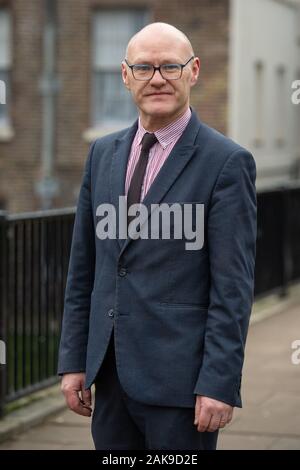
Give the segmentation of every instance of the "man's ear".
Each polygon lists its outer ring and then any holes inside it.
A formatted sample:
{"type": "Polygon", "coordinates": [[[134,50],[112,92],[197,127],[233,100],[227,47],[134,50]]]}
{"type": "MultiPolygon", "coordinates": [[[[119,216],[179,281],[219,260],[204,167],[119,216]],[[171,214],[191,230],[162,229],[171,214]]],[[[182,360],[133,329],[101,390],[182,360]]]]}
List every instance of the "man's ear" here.
{"type": "Polygon", "coordinates": [[[128,69],[124,61],[121,65],[122,69],[122,76],[123,82],[127,89],[130,90],[129,81],[128,73],[128,69]]]}
{"type": "Polygon", "coordinates": [[[195,85],[197,81],[199,76],[200,66],[200,59],[197,57],[195,57],[194,62],[192,68],[191,85],[192,86],[194,86],[195,85]]]}

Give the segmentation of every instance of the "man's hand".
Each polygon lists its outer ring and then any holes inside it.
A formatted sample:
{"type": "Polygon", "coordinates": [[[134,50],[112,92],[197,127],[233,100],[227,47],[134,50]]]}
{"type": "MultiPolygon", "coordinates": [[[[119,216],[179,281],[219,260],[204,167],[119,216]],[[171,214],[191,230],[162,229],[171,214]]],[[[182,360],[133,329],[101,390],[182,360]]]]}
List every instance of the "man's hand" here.
{"type": "Polygon", "coordinates": [[[65,397],[67,405],[71,410],[80,415],[90,417],[92,412],[91,403],[91,390],[84,390],[85,377],[85,373],[69,373],[63,375],[61,385],[61,389],[65,397]]]}
{"type": "Polygon", "coordinates": [[[233,407],[225,403],[205,396],[197,395],[195,409],[195,416],[194,425],[196,425],[199,432],[213,432],[220,428],[224,428],[226,424],[227,424],[231,421],[233,413],[233,407]]]}

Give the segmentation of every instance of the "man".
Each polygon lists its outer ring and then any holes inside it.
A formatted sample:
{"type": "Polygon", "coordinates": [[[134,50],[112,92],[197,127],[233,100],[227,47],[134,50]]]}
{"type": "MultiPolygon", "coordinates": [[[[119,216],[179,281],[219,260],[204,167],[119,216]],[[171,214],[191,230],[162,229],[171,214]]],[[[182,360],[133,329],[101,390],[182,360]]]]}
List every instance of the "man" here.
{"type": "MultiPolygon", "coordinates": [[[[200,64],[187,37],[173,26],[162,23],[154,23],[145,27],[130,40],[122,67],[122,77],[139,111],[139,120],[130,128],[99,139],[92,145],[87,161],[77,208],[66,293],[58,373],[63,374],[62,387],[69,408],[84,416],[91,416],[91,384],[96,383],[95,405],[92,423],[92,434],[97,449],[215,449],[219,430],[231,421],[234,407],[241,407],[240,387],[246,337],[253,296],[256,228],[255,163],[249,152],[200,121],[189,105],[191,88],[198,79],[200,64]],[[198,250],[186,250],[186,238],[150,238],[135,237],[142,223],[126,237],[104,237],[98,226],[103,206],[112,205],[118,218],[121,211],[119,203],[122,196],[127,196],[130,226],[134,223],[132,207],[140,203],[149,211],[146,219],[153,219],[152,205],[204,207],[204,242],[198,250]]],[[[193,228],[197,221],[192,213],[193,228]]]]}

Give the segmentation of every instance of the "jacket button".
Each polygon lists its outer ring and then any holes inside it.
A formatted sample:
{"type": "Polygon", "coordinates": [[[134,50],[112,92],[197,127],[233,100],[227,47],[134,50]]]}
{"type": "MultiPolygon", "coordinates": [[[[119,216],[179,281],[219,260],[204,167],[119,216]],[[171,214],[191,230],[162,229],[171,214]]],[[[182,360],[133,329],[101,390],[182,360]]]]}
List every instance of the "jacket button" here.
{"type": "Polygon", "coordinates": [[[122,277],[126,276],[127,272],[126,268],[122,267],[121,269],[120,267],[118,274],[120,274],[118,275],[122,277]]]}
{"type": "Polygon", "coordinates": [[[108,316],[113,317],[114,315],[114,309],[110,309],[108,312],[108,316]]]}

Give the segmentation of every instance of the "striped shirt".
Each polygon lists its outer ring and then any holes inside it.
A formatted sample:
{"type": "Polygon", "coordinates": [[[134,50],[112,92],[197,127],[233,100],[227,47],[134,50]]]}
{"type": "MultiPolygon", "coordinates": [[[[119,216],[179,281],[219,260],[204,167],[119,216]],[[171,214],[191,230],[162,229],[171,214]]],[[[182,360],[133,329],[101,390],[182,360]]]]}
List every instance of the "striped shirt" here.
{"type": "MultiPolygon", "coordinates": [[[[186,112],[179,118],[165,127],[154,132],[158,140],[150,150],[148,161],[141,193],[141,200],[143,200],[146,194],[162,166],[185,129],[191,117],[191,111],[189,107],[186,112]]],[[[141,152],[141,142],[144,135],[148,131],[144,129],[139,117],[138,128],[132,144],[127,167],[125,186],[125,194],[127,195],[129,186],[137,163],[141,152]]]]}

